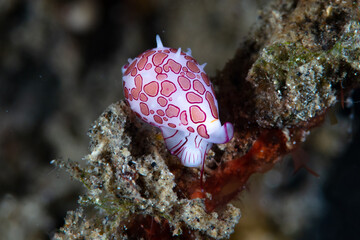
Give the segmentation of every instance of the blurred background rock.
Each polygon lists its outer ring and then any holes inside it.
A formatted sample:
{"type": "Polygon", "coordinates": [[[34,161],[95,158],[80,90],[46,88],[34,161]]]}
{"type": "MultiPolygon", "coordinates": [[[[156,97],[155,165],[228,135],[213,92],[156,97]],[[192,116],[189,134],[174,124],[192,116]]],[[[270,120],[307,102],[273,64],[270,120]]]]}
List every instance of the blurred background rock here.
{"type": "MultiPolygon", "coordinates": [[[[155,35],[159,33],[165,46],[191,48],[194,56],[200,63],[207,62],[206,71],[211,76],[229,60],[256,20],[260,9],[269,3],[265,0],[209,0],[205,1],[127,0],[120,1],[110,0],[99,1],[93,0],[0,0],[0,224],[0,239],[50,239],[56,230],[63,225],[66,212],[76,208],[76,201],[82,190],[79,184],[52,166],[50,162],[53,158],[79,159],[87,153],[88,139],[86,133],[90,125],[107,106],[122,98],[121,79],[121,68],[127,61],[147,49],[155,47],[155,35]]],[[[315,130],[304,145],[310,167],[321,175],[318,179],[302,169],[295,175],[291,159],[285,159],[272,170],[262,176],[253,176],[249,184],[249,190],[242,193],[236,203],[241,208],[243,215],[232,239],[339,239],[352,238],[359,235],[360,215],[360,192],[359,135],[357,130],[359,118],[358,92],[354,96],[355,104],[346,109],[335,112],[339,123],[333,125],[328,119],[322,127],[315,130]]]]}

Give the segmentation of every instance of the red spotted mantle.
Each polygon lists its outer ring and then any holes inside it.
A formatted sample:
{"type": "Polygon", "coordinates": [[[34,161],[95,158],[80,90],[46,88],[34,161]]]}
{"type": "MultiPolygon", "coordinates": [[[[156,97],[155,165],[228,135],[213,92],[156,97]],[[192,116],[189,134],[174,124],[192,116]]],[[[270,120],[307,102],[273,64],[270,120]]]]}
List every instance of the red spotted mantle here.
{"type": "Polygon", "coordinates": [[[222,126],[219,120],[218,106],[212,85],[203,69],[205,65],[199,65],[196,60],[192,57],[190,49],[185,53],[178,49],[164,47],[159,36],[156,36],[157,48],[148,50],[141,54],[133,60],[129,59],[129,63],[122,68],[123,74],[123,87],[126,100],[137,116],[146,122],[158,127],[162,130],[166,145],[171,153],[179,157],[184,165],[192,167],[201,165],[205,157],[213,143],[224,143],[229,141],[233,135],[233,129],[232,124],[226,123],[222,126]]]}

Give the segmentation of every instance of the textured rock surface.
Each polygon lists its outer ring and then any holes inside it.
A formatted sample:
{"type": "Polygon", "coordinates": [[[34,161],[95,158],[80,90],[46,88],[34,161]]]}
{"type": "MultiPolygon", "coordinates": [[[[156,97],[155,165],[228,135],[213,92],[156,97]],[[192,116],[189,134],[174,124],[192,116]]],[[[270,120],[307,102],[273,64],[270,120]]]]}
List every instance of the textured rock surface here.
{"type": "MultiPolygon", "coordinates": [[[[171,156],[164,147],[163,139],[155,129],[136,120],[134,115],[123,101],[112,105],[102,114],[89,131],[89,135],[91,139],[90,154],[84,157],[87,164],[83,167],[73,162],[67,162],[55,161],[55,164],[65,168],[76,179],[82,182],[88,190],[86,194],[80,198],[80,208],[74,212],[69,212],[64,227],[60,229],[60,233],[56,234],[55,239],[95,238],[110,239],[130,239],[135,232],[140,234],[141,230],[130,229],[132,224],[140,225],[134,216],[151,216],[152,220],[162,224],[168,224],[170,230],[174,236],[181,236],[182,232],[190,230],[193,237],[222,239],[229,237],[240,217],[240,210],[228,204],[219,212],[206,213],[205,209],[204,200],[198,199],[190,200],[184,197],[180,197],[174,189],[175,185],[174,175],[168,168],[168,161],[178,161],[175,157],[171,156]],[[83,209],[87,206],[95,206],[96,215],[87,214],[83,209]]],[[[154,231],[150,226],[145,226],[149,232],[154,231]]]]}
{"type": "Polygon", "coordinates": [[[217,77],[218,84],[230,86],[218,90],[226,92],[235,87],[244,92],[240,97],[232,97],[240,104],[231,104],[229,99],[224,96],[225,106],[230,105],[232,111],[240,113],[237,117],[243,118],[264,128],[282,128],[305,124],[317,115],[321,115],[330,107],[340,100],[340,91],[346,93],[360,83],[359,76],[360,72],[359,57],[360,52],[359,45],[359,3],[355,1],[278,1],[273,2],[270,8],[262,13],[257,28],[251,36],[238,51],[234,59],[229,62],[217,77]],[[241,90],[246,87],[247,91],[241,90]]]}

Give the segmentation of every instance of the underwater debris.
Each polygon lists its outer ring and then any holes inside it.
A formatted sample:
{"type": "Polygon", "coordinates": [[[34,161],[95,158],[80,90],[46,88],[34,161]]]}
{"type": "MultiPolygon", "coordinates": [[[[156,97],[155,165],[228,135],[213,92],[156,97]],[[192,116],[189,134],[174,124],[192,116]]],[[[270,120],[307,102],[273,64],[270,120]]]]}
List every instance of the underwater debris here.
{"type": "Polygon", "coordinates": [[[96,234],[98,238],[111,239],[125,239],[135,233],[139,236],[149,234],[157,229],[168,229],[166,236],[172,237],[190,231],[192,236],[199,238],[209,237],[217,239],[228,238],[240,217],[240,210],[228,203],[222,211],[207,213],[203,199],[190,199],[178,196],[175,187],[174,175],[169,169],[169,162],[178,162],[176,157],[170,155],[166,149],[160,134],[152,127],[147,126],[139,121],[123,101],[110,106],[99,118],[88,133],[91,139],[90,147],[91,153],[84,158],[88,164],[82,168],[78,163],[69,161],[67,162],[56,160],[55,164],[65,169],[76,179],[82,182],[87,187],[87,193],[78,200],[81,206],[77,211],[68,214],[64,227],[60,229],[60,233],[55,235],[55,239],[75,239],[81,236],[92,236],[96,234]],[[138,221],[143,222],[143,232],[131,228],[132,224],[140,225],[138,221]],[[95,207],[96,214],[85,214],[91,206],[95,207]]]}
{"type": "Polygon", "coordinates": [[[270,169],[286,154],[300,147],[311,129],[322,123],[328,109],[337,103],[342,93],[347,96],[351,89],[359,86],[360,63],[359,3],[340,1],[278,1],[274,2],[262,15],[254,32],[238,50],[235,56],[213,80],[221,111],[221,120],[234,122],[234,138],[229,143],[212,148],[207,158],[204,188],[205,192],[201,192],[199,184],[200,169],[182,167],[179,161],[165,149],[161,135],[156,129],[145,125],[138,121],[124,102],[113,104],[101,115],[89,132],[91,153],[85,157],[87,164],[84,168],[74,162],[54,161],[57,165],[68,170],[71,175],[86,185],[87,193],[79,199],[80,207],[74,212],[69,212],[65,224],[53,238],[57,239],[80,238],[130,239],[136,237],[150,239],[156,235],[170,240],[174,235],[181,239],[212,238],[217,239],[228,238],[240,217],[240,210],[229,203],[246,185],[248,178],[255,173],[262,173],[270,169]]]}

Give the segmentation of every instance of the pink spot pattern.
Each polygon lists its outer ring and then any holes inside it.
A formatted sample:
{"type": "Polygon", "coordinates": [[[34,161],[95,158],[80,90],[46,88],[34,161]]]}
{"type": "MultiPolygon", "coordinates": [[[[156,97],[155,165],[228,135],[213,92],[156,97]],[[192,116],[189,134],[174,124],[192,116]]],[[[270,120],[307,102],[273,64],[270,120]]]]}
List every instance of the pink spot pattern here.
{"type": "Polygon", "coordinates": [[[180,120],[183,125],[188,125],[188,123],[186,111],[182,111],[184,112],[181,112],[180,116],[180,120]]]}
{"type": "Polygon", "coordinates": [[[171,104],[170,103],[165,111],[166,116],[169,118],[178,117],[180,109],[176,106],[171,104]]]}
{"type": "Polygon", "coordinates": [[[178,82],[181,88],[185,91],[189,90],[191,86],[191,83],[189,79],[185,77],[181,76],[178,77],[178,82]]]}
{"type": "Polygon", "coordinates": [[[186,94],[186,98],[189,103],[201,103],[203,102],[203,98],[197,94],[193,92],[189,92],[186,94]]]}
{"type": "Polygon", "coordinates": [[[193,83],[193,87],[195,90],[196,91],[200,94],[203,95],[205,91],[205,88],[203,84],[198,80],[194,80],[193,83]]]}
{"type": "Polygon", "coordinates": [[[144,86],[144,92],[151,97],[154,97],[158,95],[159,87],[158,83],[154,81],[153,81],[149,83],[144,86]]]}
{"type": "Polygon", "coordinates": [[[138,117],[151,124],[158,127],[162,130],[166,145],[170,152],[179,157],[184,165],[189,166],[197,166],[201,164],[205,156],[213,143],[224,143],[232,139],[233,129],[230,123],[222,125],[219,120],[218,106],[211,82],[203,69],[191,55],[172,48],[168,48],[163,46],[160,39],[157,37],[158,48],[148,50],[138,56],[123,67],[123,86],[125,99],[138,117]],[[189,152],[189,148],[194,150],[189,152]]]}
{"type": "Polygon", "coordinates": [[[171,95],[175,92],[176,92],[177,88],[176,88],[175,84],[170,81],[166,80],[161,83],[161,95],[166,96],[164,97],[169,97],[171,95]]]}

